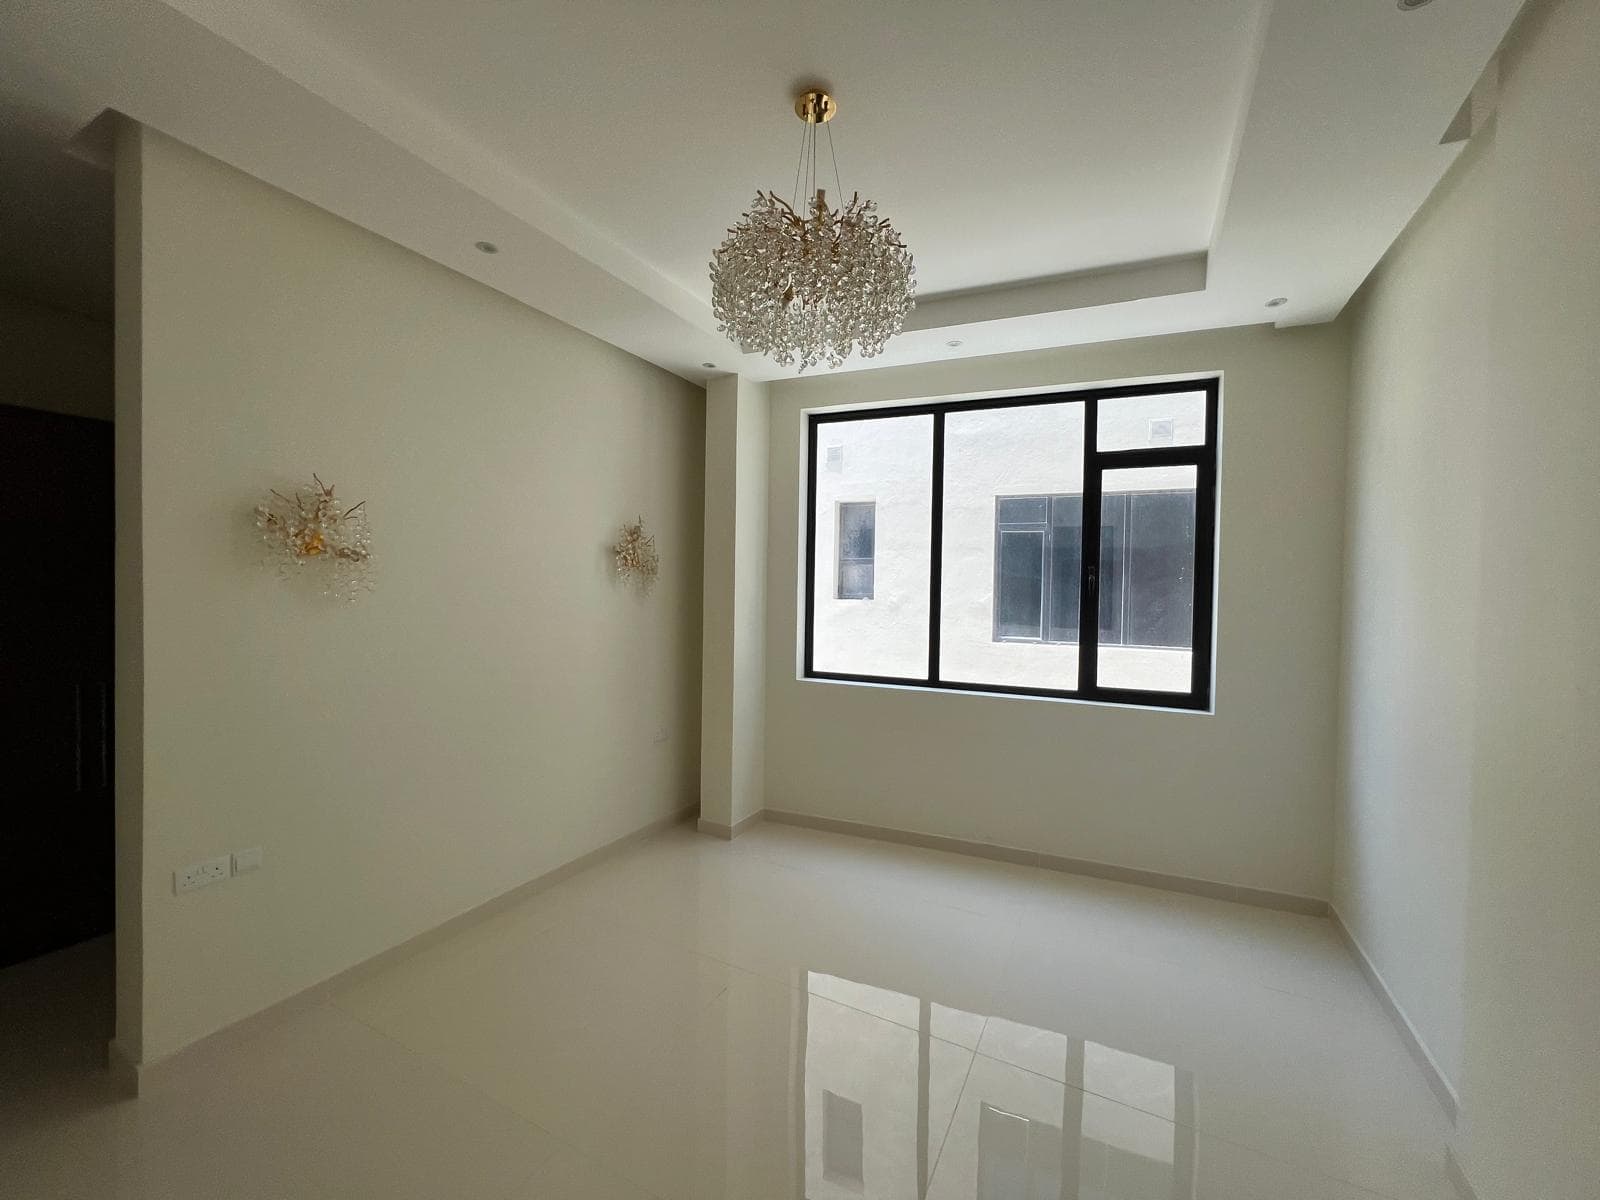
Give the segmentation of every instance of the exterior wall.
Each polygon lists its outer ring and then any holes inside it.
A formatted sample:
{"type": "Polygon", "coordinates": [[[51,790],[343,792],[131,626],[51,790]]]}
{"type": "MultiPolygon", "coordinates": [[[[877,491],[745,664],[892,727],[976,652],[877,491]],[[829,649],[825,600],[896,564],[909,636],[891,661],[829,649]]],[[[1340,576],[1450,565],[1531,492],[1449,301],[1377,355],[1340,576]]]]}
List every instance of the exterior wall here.
{"type": "MultiPolygon", "coordinates": [[[[1288,330],[1248,328],[772,383],[766,805],[777,808],[1313,896],[1327,896],[1330,884],[1339,625],[1347,343],[1341,327],[1288,330]],[[1215,714],[1206,714],[800,680],[805,411],[809,410],[1213,373],[1223,375],[1215,714]]],[[[991,616],[982,605],[975,642],[992,635],[991,616]]]]}

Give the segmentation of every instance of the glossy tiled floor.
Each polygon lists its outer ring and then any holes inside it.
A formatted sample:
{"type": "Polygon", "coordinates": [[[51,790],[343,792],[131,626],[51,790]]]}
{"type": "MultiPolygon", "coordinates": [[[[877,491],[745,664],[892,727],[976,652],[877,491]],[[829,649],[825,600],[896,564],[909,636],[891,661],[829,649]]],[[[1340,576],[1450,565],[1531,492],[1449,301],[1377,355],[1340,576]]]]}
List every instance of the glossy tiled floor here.
{"type": "Polygon", "coordinates": [[[0,975],[0,1192],[9,1197],[220,1197],[750,1200],[849,1197],[961,1200],[1265,1200],[1450,1199],[1441,1164],[1444,1123],[1421,1077],[1327,922],[1106,882],[767,824],[727,845],[677,828],[314,1004],[185,1054],[135,1101],[115,1100],[93,1066],[106,1021],[103,1009],[51,998],[98,995],[110,965],[106,946],[92,944],[0,975]]]}

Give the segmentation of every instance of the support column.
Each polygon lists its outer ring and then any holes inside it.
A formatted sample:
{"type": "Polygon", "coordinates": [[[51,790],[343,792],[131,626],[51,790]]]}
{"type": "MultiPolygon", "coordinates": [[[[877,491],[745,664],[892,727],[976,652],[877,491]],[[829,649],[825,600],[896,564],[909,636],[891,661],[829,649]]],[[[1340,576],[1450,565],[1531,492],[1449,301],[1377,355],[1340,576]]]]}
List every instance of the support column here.
{"type": "Polygon", "coordinates": [[[727,375],[708,383],[706,422],[700,831],[730,839],[763,808],[768,436],[766,385],[727,375]]]}

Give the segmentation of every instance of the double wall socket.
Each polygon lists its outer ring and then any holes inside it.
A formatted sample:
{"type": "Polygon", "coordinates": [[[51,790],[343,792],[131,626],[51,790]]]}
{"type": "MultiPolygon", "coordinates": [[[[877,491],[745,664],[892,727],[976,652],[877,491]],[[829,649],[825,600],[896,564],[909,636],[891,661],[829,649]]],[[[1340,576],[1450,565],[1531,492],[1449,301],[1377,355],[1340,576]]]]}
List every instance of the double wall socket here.
{"type": "Polygon", "coordinates": [[[174,872],[174,893],[183,893],[224,881],[232,875],[240,875],[260,869],[263,859],[262,847],[254,847],[225,855],[216,856],[181,868],[174,872]]]}
{"type": "Polygon", "coordinates": [[[222,854],[181,868],[174,873],[174,892],[180,893],[211,885],[227,879],[231,872],[231,856],[222,854]]]}

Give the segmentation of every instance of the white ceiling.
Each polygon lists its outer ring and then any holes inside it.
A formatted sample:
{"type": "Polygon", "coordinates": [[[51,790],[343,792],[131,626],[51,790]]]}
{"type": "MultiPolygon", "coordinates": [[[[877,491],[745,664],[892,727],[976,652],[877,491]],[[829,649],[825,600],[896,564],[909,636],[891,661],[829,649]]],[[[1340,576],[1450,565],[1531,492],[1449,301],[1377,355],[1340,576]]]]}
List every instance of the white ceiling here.
{"type": "MultiPolygon", "coordinates": [[[[792,193],[801,124],[791,111],[795,83],[813,74],[836,89],[843,113],[831,127],[843,186],[875,198],[915,249],[922,289],[939,292],[1204,250],[1220,198],[1261,0],[1025,3],[1007,6],[1005,20],[970,0],[834,0],[659,3],[642,0],[510,4],[489,0],[396,4],[391,0],[280,0],[311,36],[333,45],[525,174],[685,288],[705,297],[708,253],[759,187],[792,193]]],[[[835,192],[831,161],[821,178],[835,192]]]]}
{"type": "MultiPolygon", "coordinates": [[[[978,6],[967,0],[817,0],[804,6],[761,0],[20,0],[0,18],[0,119],[25,129],[35,147],[114,108],[689,378],[705,378],[702,360],[761,379],[790,373],[739,352],[714,331],[705,272],[710,252],[759,187],[791,191],[800,127],[788,107],[797,85],[822,81],[840,98],[835,137],[843,186],[876,198],[917,255],[920,303],[909,328],[874,366],[1276,319],[1289,325],[1334,317],[1460,149],[1437,143],[1521,4],[1519,0],[1446,0],[1406,13],[1389,0],[1029,0],[978,6]],[[491,259],[470,248],[483,237],[503,248],[491,259]]],[[[0,165],[0,185],[67,188],[10,154],[0,165]]],[[[0,235],[13,247],[39,218],[0,210],[0,235]]]]}

